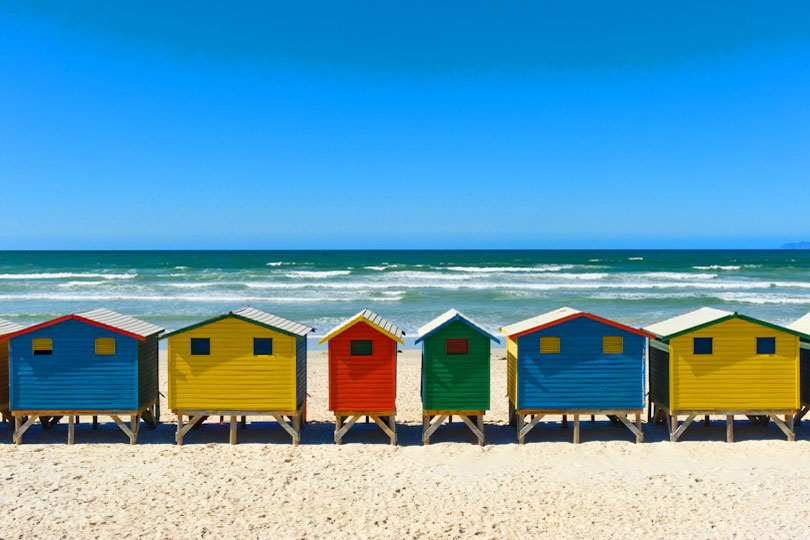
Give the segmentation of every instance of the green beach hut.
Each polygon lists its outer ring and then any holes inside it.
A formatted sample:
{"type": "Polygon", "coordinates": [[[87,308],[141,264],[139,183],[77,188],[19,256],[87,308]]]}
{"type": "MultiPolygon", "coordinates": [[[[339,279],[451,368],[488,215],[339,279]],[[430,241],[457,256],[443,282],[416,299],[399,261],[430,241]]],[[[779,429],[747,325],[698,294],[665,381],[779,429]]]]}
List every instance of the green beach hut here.
{"type": "Polygon", "coordinates": [[[423,409],[423,443],[428,445],[431,434],[446,420],[458,415],[475,435],[480,445],[484,444],[483,416],[490,406],[490,341],[499,342],[498,338],[480,325],[452,308],[419,329],[415,344],[422,343],[422,374],[421,389],[423,409]]]}

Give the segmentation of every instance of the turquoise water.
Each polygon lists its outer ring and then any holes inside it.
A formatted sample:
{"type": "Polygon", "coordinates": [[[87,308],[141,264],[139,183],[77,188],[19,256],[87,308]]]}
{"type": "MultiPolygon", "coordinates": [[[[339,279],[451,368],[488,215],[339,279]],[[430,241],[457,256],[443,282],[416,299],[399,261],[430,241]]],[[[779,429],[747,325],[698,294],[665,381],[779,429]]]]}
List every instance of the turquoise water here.
{"type": "Polygon", "coordinates": [[[0,316],[26,324],[96,307],[106,307],[175,329],[247,304],[316,327],[319,336],[335,324],[366,306],[401,326],[412,337],[419,326],[453,306],[492,328],[566,305],[635,325],[642,325],[705,305],[741,312],[778,323],[787,323],[810,311],[810,251],[585,251],[171,251],[143,252],[0,252],[0,316]]]}

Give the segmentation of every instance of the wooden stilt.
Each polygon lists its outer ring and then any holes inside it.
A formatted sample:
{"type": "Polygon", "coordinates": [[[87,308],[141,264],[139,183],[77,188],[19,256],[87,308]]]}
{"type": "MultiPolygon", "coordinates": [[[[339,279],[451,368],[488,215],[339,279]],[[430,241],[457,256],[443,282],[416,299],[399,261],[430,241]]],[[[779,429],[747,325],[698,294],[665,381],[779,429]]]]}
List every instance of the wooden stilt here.
{"type": "Polygon", "coordinates": [[[241,427],[242,429],[246,429],[246,416],[241,416],[241,427]]]}
{"type": "Polygon", "coordinates": [[[730,443],[734,442],[733,427],[733,419],[734,415],[726,415],[727,433],[727,442],[730,443]]]}
{"type": "Polygon", "coordinates": [[[573,414],[574,424],[574,431],[573,440],[574,444],[580,444],[580,423],[578,414],[573,414]]]}
{"type": "Polygon", "coordinates": [[[237,438],[236,432],[237,434],[237,416],[230,416],[230,444],[235,446],[237,438]]]}
{"type": "Polygon", "coordinates": [[[293,418],[293,428],[296,434],[296,435],[293,439],[293,444],[297,446],[299,444],[302,426],[302,420],[303,413],[298,413],[293,418]]]}
{"type": "Polygon", "coordinates": [[[73,445],[74,443],[74,433],[75,417],[72,415],[70,415],[68,421],[69,421],[68,426],[68,445],[73,445]]]}
{"type": "Polygon", "coordinates": [[[342,427],[342,417],[340,416],[336,416],[335,431],[335,443],[339,445],[342,444],[342,434],[339,438],[338,434],[341,433],[342,427]]]}
{"type": "Polygon", "coordinates": [[[430,437],[427,433],[428,428],[430,427],[431,417],[423,412],[423,417],[422,428],[423,426],[422,439],[423,445],[430,445],[430,437]]]}
{"type": "Polygon", "coordinates": [[[15,426],[14,441],[16,445],[21,444],[22,437],[25,432],[35,423],[39,416],[33,414],[28,416],[27,420],[23,424],[23,416],[19,415],[15,416],[15,426]]]}
{"type": "Polygon", "coordinates": [[[519,427],[518,434],[518,440],[520,444],[524,444],[525,440],[525,435],[535,427],[539,421],[543,418],[544,414],[533,414],[530,422],[527,424],[524,423],[524,412],[518,412],[518,420],[519,418],[518,427],[519,427]]]}
{"type": "Polygon", "coordinates": [[[132,445],[136,444],[139,427],[139,422],[140,418],[139,415],[132,415],[130,421],[131,419],[131,425],[129,437],[130,439],[130,444],[132,445]]]}
{"type": "Polygon", "coordinates": [[[637,431],[638,429],[638,433],[636,437],[636,443],[640,443],[644,441],[644,437],[643,433],[642,424],[641,414],[636,414],[635,416],[637,431]]]}
{"type": "Polygon", "coordinates": [[[683,423],[679,427],[677,424],[677,415],[673,415],[673,425],[678,427],[673,432],[671,436],[671,442],[677,442],[680,437],[689,426],[693,422],[697,415],[695,414],[691,414],[686,417],[683,423]]]}
{"type": "Polygon", "coordinates": [[[198,414],[199,415],[190,416],[188,422],[183,426],[182,417],[184,415],[178,415],[178,430],[176,436],[176,442],[178,446],[182,446],[183,442],[183,437],[202,419],[204,415],[198,414]]]}
{"type": "Polygon", "coordinates": [[[562,415],[562,428],[567,428],[568,426],[567,415],[562,415]]]}
{"type": "Polygon", "coordinates": [[[391,430],[393,433],[393,437],[391,443],[393,445],[397,445],[398,443],[396,431],[396,427],[395,414],[393,414],[389,416],[389,426],[391,430]]]}
{"type": "Polygon", "coordinates": [[[778,415],[772,413],[771,417],[774,422],[787,437],[787,441],[795,441],[795,434],[793,428],[793,415],[785,415],[784,418],[785,420],[780,419],[778,415]]]}
{"type": "Polygon", "coordinates": [[[595,423],[595,415],[591,415],[590,417],[590,421],[591,423],[595,423]]]}
{"type": "Polygon", "coordinates": [[[710,414],[709,416],[708,414],[704,416],[704,426],[710,426],[710,414]]]}
{"type": "Polygon", "coordinates": [[[485,442],[484,429],[484,415],[482,414],[477,416],[477,422],[480,433],[479,438],[479,446],[484,446],[485,442]]]}
{"type": "Polygon", "coordinates": [[[98,428],[98,418],[97,416],[93,416],[92,419],[92,429],[97,430],[98,428]]]}

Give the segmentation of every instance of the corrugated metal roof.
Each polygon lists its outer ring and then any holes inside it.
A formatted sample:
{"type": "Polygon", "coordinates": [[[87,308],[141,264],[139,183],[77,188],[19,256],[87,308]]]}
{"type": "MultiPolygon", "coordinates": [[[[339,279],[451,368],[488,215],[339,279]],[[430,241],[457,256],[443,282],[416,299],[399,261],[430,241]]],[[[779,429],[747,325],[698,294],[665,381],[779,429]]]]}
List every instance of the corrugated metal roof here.
{"type": "Polygon", "coordinates": [[[76,316],[133,334],[140,336],[145,337],[160,333],[165,330],[161,327],[124,315],[103,308],[99,308],[90,311],[76,314],[76,316]]]}
{"type": "Polygon", "coordinates": [[[304,324],[295,322],[251,307],[245,307],[238,310],[231,312],[235,315],[249,319],[263,325],[270,326],[284,332],[293,334],[304,337],[315,329],[304,324]]]}
{"type": "Polygon", "coordinates": [[[810,312],[796,321],[787,326],[787,328],[792,330],[806,334],[810,334],[810,312]]]}
{"type": "Polygon", "coordinates": [[[0,319],[0,336],[21,330],[25,327],[18,324],[4,319],[0,319]]]}
{"type": "Polygon", "coordinates": [[[384,319],[375,313],[365,308],[364,310],[340,324],[330,330],[326,335],[318,344],[321,344],[331,339],[345,330],[357,323],[359,319],[364,319],[385,332],[393,336],[397,340],[402,342],[405,332],[391,322],[384,319]]]}
{"type": "Polygon", "coordinates": [[[670,336],[734,315],[734,313],[709,307],[704,307],[697,310],[684,314],[644,327],[643,329],[661,338],[665,339],[670,336]]]}
{"type": "Polygon", "coordinates": [[[456,320],[461,320],[482,334],[499,343],[499,338],[488,331],[482,326],[463,314],[454,309],[451,309],[429,322],[418,329],[416,343],[418,343],[446,325],[456,320]]]}
{"type": "Polygon", "coordinates": [[[568,307],[565,307],[549,312],[505,326],[499,329],[508,336],[515,335],[537,327],[547,325],[556,321],[581,313],[581,311],[568,307]]]}

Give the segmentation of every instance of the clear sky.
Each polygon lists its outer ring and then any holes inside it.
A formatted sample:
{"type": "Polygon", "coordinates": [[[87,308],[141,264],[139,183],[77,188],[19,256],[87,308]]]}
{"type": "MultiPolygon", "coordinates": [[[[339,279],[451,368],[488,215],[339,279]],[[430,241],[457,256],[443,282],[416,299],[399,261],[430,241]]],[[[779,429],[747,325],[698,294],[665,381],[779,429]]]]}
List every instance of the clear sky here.
{"type": "Polygon", "coordinates": [[[810,238],[810,2],[379,2],[2,2],[0,10],[0,249],[53,248],[570,248],[767,247],[810,238]]]}

